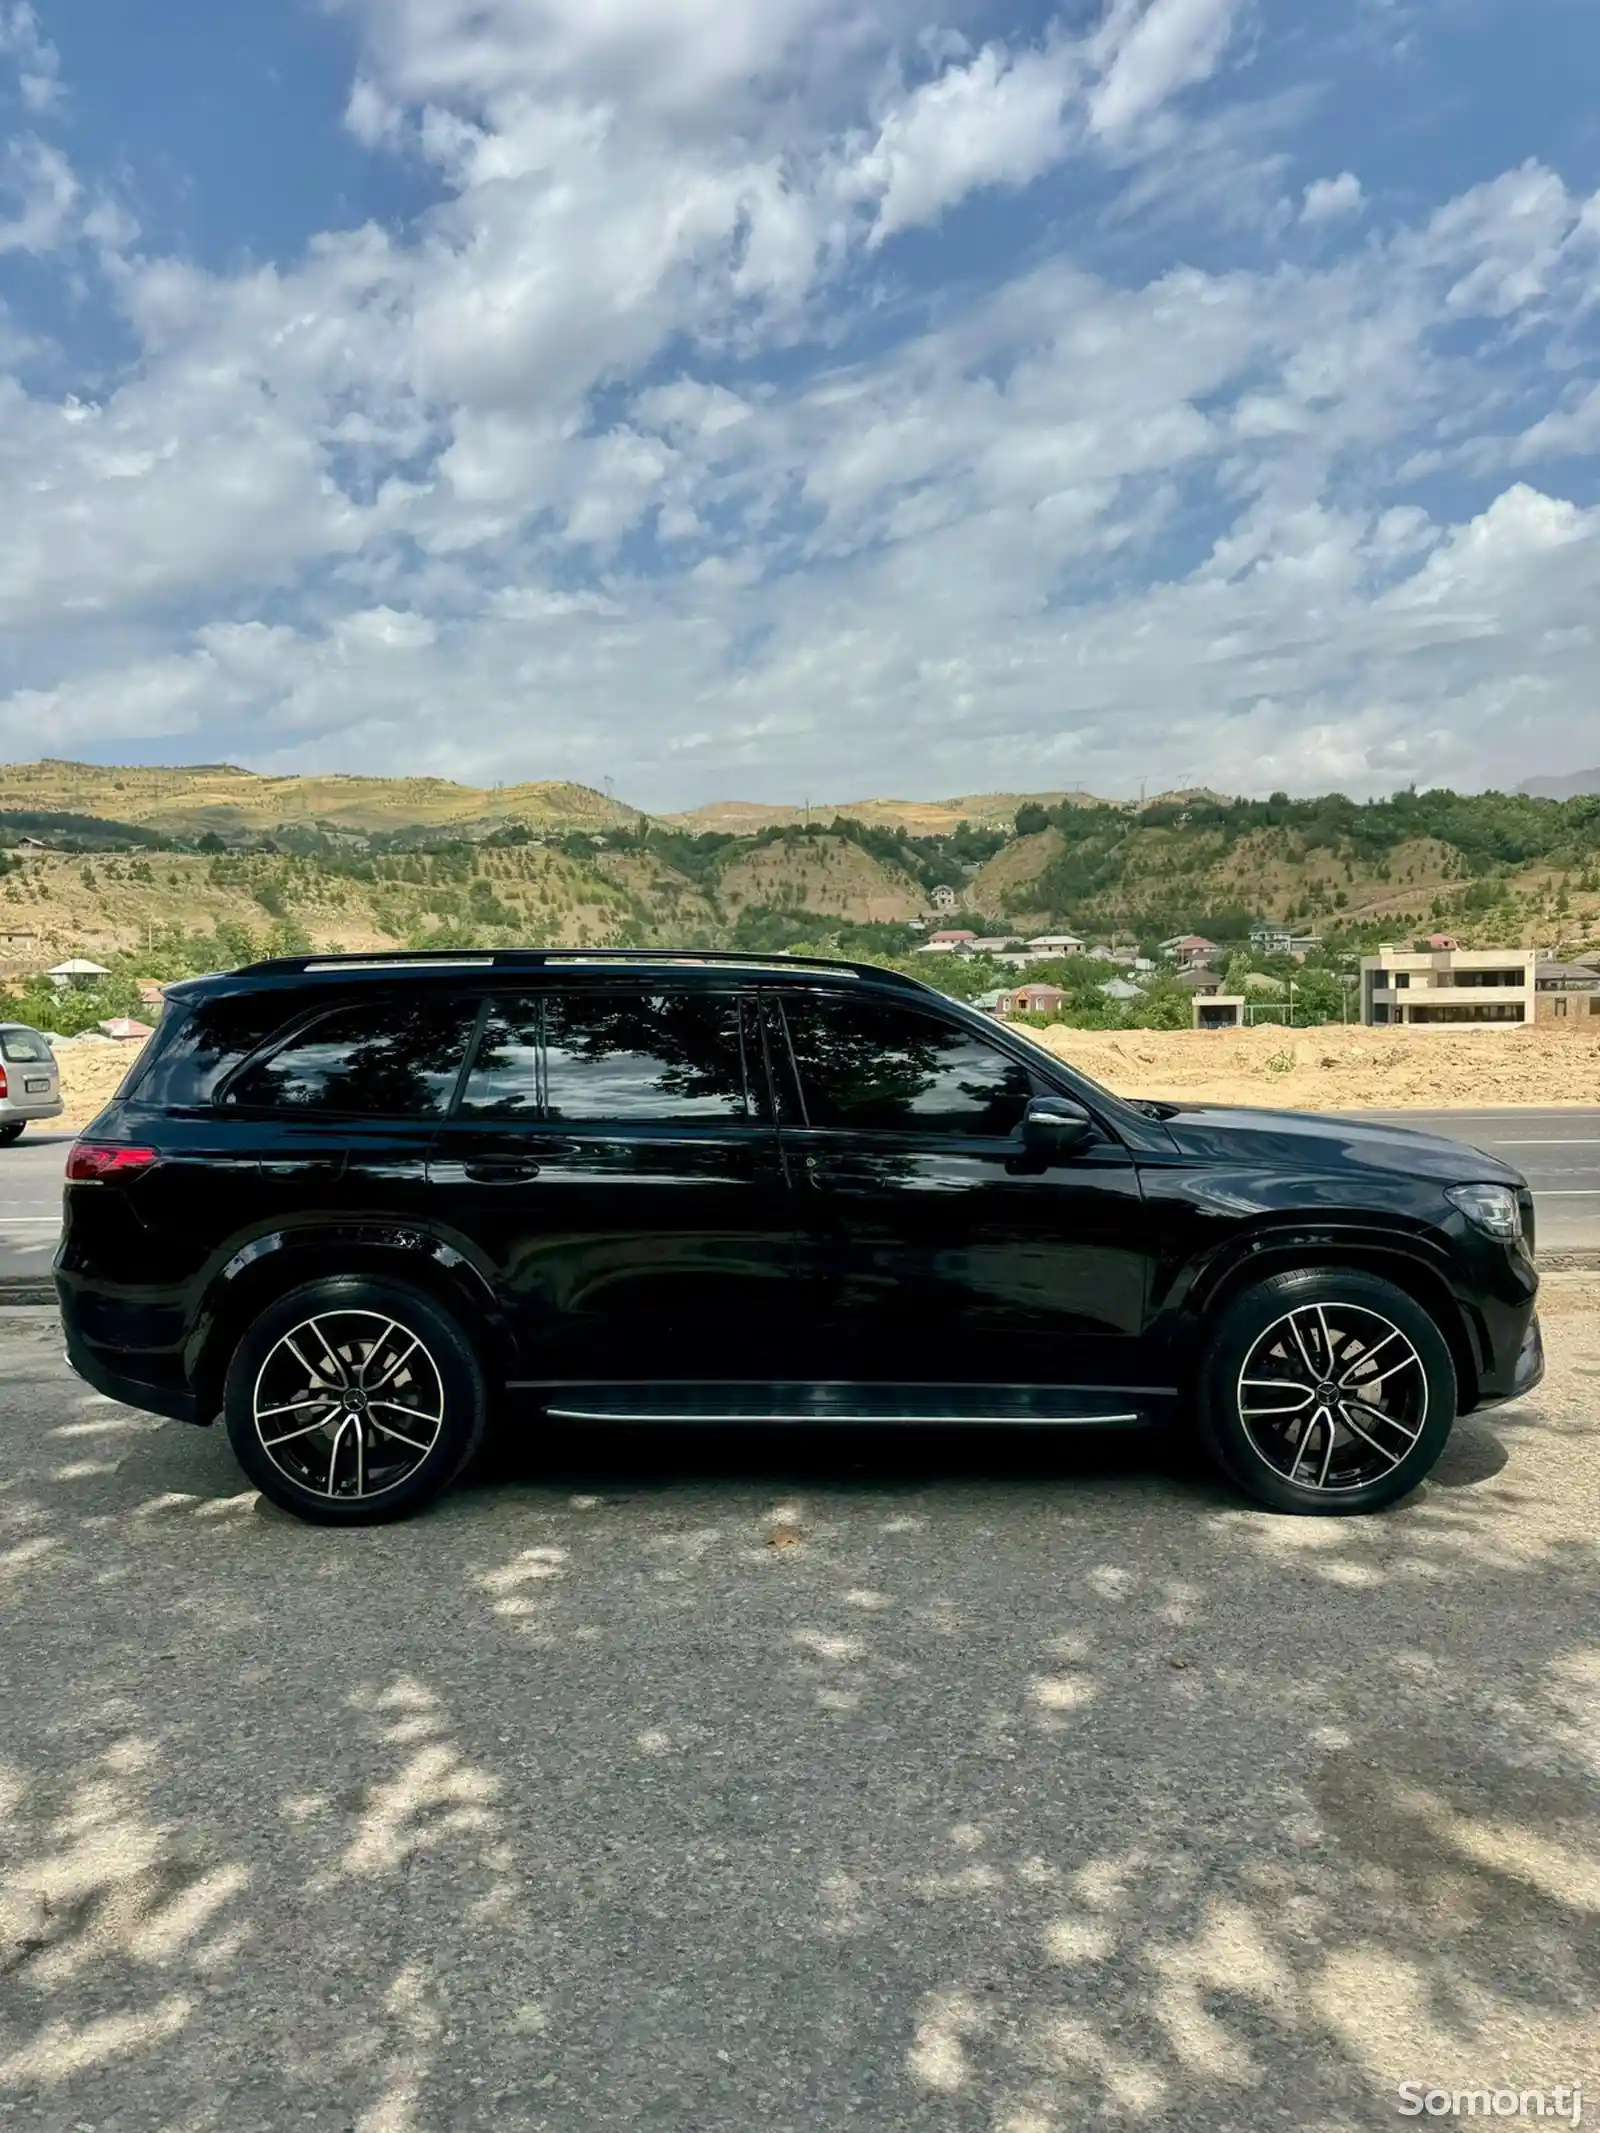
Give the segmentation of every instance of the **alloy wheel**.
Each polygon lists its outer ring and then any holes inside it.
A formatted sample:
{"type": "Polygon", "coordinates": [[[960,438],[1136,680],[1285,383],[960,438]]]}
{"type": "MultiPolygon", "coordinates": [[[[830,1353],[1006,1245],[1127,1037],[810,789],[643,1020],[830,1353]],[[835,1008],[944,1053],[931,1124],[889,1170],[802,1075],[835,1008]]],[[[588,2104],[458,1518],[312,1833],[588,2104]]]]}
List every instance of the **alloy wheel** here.
{"type": "Polygon", "coordinates": [[[445,1393],[439,1367],[421,1337],[395,1319],[373,1310],[340,1310],[310,1316],[277,1340],[258,1372],[251,1397],[255,1435],[273,1466],[298,1487],[331,1499],[365,1500],[393,1491],[417,1472],[437,1444],[445,1422],[445,1393]]]}
{"type": "Polygon", "coordinates": [[[1428,1417],[1428,1380],[1421,1356],[1406,1332],[1378,1312],[1359,1305],[1332,1302],[1301,1305],[1276,1321],[1259,1336],[1246,1357],[1237,1385],[1238,1416],[1253,1449],[1282,1479],[1302,1488],[1331,1492],[1358,1490],[1385,1478],[1401,1465],[1420,1438],[1428,1417]]]}

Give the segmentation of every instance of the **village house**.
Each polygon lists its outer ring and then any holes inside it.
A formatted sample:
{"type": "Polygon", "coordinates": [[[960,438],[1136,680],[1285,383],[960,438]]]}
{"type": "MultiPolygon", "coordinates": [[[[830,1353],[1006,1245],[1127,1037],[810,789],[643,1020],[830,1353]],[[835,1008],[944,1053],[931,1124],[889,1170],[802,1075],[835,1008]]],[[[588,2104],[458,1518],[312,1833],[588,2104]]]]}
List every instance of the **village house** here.
{"type": "Polygon", "coordinates": [[[1017,988],[1011,995],[1011,1011],[1019,1014],[1056,1012],[1063,1006],[1066,996],[1061,988],[1043,984],[1031,984],[1017,988]]]}
{"type": "Polygon", "coordinates": [[[1523,1026],[1537,1020],[1538,970],[1553,965],[1535,949],[1414,949],[1407,945],[1390,946],[1360,960],[1361,1020],[1369,1026],[1432,1027],[1474,1025],[1507,1028],[1523,1026]]]}
{"type": "Polygon", "coordinates": [[[95,984],[111,974],[107,968],[85,958],[72,958],[48,970],[47,976],[54,987],[61,992],[95,984]]]}
{"type": "Polygon", "coordinates": [[[1198,935],[1190,934],[1163,941],[1160,945],[1162,956],[1180,971],[1199,968],[1206,965],[1211,957],[1219,952],[1218,944],[1198,935]]]}
{"type": "Polygon", "coordinates": [[[1251,928],[1249,939],[1253,947],[1261,954],[1275,956],[1290,956],[1303,961],[1307,955],[1320,949],[1322,945],[1321,937],[1313,933],[1297,933],[1292,928],[1263,924],[1251,928]]]}
{"type": "Polygon", "coordinates": [[[1581,1020],[1593,1027],[1590,1017],[1600,1018],[1600,968],[1586,963],[1563,963],[1551,958],[1540,960],[1535,967],[1535,1017],[1536,1021],[1573,1024],[1581,1020]]]}

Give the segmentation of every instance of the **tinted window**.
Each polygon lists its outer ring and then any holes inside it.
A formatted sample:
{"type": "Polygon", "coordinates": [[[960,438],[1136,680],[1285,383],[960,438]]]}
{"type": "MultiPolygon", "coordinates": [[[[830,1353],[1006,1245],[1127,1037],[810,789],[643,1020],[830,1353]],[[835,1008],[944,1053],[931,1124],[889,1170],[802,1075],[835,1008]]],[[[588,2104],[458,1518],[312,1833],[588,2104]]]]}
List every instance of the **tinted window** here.
{"type": "Polygon", "coordinates": [[[694,992],[662,995],[555,995],[546,1001],[546,1112],[552,1120],[685,1121],[743,1118],[749,1115],[738,1003],[732,997],[694,992]]]}
{"type": "Polygon", "coordinates": [[[541,1003],[537,996],[522,1000],[495,1000],[491,1006],[461,1106],[461,1116],[508,1120],[537,1118],[540,1114],[539,1055],[541,1003]]]}
{"type": "Polygon", "coordinates": [[[819,994],[789,997],[782,1003],[811,1126],[1008,1136],[1020,1125],[1034,1084],[1026,1068],[964,1029],[892,1003],[819,994]]]}
{"type": "Polygon", "coordinates": [[[133,1068],[123,1093],[143,1104],[169,1109],[209,1103],[224,1080],[305,1004],[303,999],[266,989],[211,998],[193,1005],[169,1001],[156,1033],[133,1068]]]}
{"type": "Polygon", "coordinates": [[[739,1005],[732,997],[703,994],[582,993],[547,995],[543,1001],[545,1055],[543,1096],[535,1085],[537,1001],[496,1003],[467,1090],[462,1115],[491,1118],[545,1117],[553,1121],[607,1123],[705,1121],[749,1117],[739,1005]]]}
{"type": "Polygon", "coordinates": [[[229,1090],[229,1102],[256,1107],[400,1117],[440,1116],[448,1109],[477,1012],[475,1001],[374,1001],[327,1014],[240,1077],[229,1090]]]}
{"type": "Polygon", "coordinates": [[[29,1030],[10,1029],[0,1033],[0,1057],[13,1064],[43,1064],[53,1062],[53,1053],[42,1035],[29,1030]]]}

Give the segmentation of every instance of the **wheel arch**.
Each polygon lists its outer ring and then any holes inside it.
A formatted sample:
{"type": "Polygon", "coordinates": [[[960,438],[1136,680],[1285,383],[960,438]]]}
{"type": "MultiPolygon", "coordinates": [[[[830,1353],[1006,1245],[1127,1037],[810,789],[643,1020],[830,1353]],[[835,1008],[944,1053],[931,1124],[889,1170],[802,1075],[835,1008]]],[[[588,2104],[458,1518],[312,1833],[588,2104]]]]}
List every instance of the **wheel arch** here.
{"type": "Polygon", "coordinates": [[[492,1396],[515,1368],[514,1341],[489,1281],[464,1255],[424,1231],[331,1227],[299,1232],[279,1232],[255,1239],[235,1253],[213,1277],[185,1348],[186,1376],[195,1393],[198,1417],[210,1423],[220,1410],[228,1365],[240,1338],[253,1320],[280,1297],[316,1279],[353,1275],[394,1281],[418,1290],[451,1313],[478,1347],[492,1396]]]}
{"type": "Polygon", "coordinates": [[[1471,1324],[1465,1307],[1440,1268],[1401,1241],[1368,1236],[1338,1238],[1285,1236],[1257,1241],[1245,1249],[1223,1257],[1199,1272],[1184,1301],[1193,1321],[1190,1372],[1197,1375],[1212,1329],[1237,1295],[1276,1274],[1327,1268],[1347,1268],[1385,1279],[1408,1295],[1431,1318],[1448,1347],[1457,1380],[1459,1413],[1466,1414],[1480,1397],[1482,1331],[1471,1324]]]}

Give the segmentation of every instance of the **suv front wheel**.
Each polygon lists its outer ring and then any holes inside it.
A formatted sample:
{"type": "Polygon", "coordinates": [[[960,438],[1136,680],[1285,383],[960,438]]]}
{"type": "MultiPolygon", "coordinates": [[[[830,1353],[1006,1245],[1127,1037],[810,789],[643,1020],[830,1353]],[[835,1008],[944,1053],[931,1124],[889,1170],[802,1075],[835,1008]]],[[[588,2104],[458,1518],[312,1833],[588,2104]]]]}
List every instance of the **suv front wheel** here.
{"type": "Polygon", "coordinates": [[[1246,1493],[1272,1509],[1315,1516],[1381,1510],[1411,1492],[1429,1473],[1444,1449],[1456,1415],[1457,1383],[1449,1348],[1435,1323],[1410,1295],[1385,1280],[1356,1270],[1332,1268],[1281,1273],[1243,1292],[1227,1307],[1206,1354],[1200,1380],[1200,1428],[1208,1449],[1226,1474],[1246,1493]]]}
{"type": "Polygon", "coordinates": [[[470,1460],[483,1438],[488,1406],[483,1371],[471,1342],[457,1322],[428,1296],[401,1284],[355,1276],[324,1279],[298,1288],[268,1306],[244,1333],[227,1371],[223,1402],[226,1427],[235,1455],[251,1480],[273,1503],[310,1522],[343,1525],[378,1523],[407,1516],[444,1490],[470,1460]]]}

